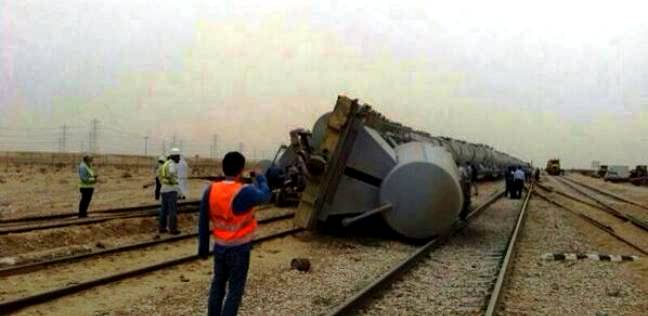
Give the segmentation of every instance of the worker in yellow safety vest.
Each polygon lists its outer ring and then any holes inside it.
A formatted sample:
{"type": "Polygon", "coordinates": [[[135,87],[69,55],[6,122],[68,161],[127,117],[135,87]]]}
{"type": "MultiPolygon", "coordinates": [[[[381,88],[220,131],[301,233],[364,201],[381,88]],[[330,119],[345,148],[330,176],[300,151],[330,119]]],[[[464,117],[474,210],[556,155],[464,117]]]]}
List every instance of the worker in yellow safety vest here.
{"type": "Polygon", "coordinates": [[[92,167],[93,157],[87,154],[83,156],[83,157],[78,169],[78,173],[80,178],[80,186],[81,199],[79,205],[79,210],[78,214],[79,218],[87,217],[87,211],[91,201],[93,195],[94,189],[97,179],[97,175],[92,167]]]}

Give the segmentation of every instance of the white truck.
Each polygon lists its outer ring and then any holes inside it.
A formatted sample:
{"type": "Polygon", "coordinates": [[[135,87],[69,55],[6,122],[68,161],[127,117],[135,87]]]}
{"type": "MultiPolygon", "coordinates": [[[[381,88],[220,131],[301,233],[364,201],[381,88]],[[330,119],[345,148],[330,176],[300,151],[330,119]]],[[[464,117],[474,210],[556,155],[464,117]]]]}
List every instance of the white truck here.
{"type": "Polygon", "coordinates": [[[630,170],[629,166],[621,165],[609,165],[606,173],[604,179],[605,181],[616,182],[626,181],[629,179],[630,175],[630,170]]]}

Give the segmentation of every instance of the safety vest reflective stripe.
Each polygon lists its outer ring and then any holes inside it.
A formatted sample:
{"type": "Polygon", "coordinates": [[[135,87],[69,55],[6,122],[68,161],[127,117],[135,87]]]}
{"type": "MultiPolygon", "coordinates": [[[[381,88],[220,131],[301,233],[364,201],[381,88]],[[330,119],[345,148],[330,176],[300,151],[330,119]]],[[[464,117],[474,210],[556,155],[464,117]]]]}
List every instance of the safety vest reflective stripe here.
{"type": "Polygon", "coordinates": [[[174,176],[170,175],[169,170],[170,165],[172,162],[171,160],[167,160],[161,167],[159,173],[160,171],[159,178],[161,183],[165,185],[177,185],[178,183],[177,178],[174,176]]]}
{"type": "Polygon", "coordinates": [[[214,228],[226,231],[232,232],[236,232],[238,231],[244,227],[251,224],[251,222],[255,219],[251,218],[247,218],[245,222],[239,223],[227,223],[223,221],[217,221],[213,223],[214,228]]]}
{"type": "Polygon", "coordinates": [[[254,240],[255,236],[253,232],[242,237],[234,239],[220,239],[216,238],[214,243],[224,246],[233,246],[242,245],[250,242],[254,240]]]}
{"type": "Polygon", "coordinates": [[[233,203],[234,199],[243,187],[241,183],[230,181],[220,181],[212,184],[210,191],[209,202],[210,217],[213,225],[213,235],[217,244],[224,245],[239,245],[244,244],[253,240],[257,223],[254,217],[252,209],[246,211],[240,215],[235,214],[233,210],[233,203]]]}
{"type": "Polygon", "coordinates": [[[81,178],[80,181],[80,187],[85,188],[92,188],[96,182],[93,169],[88,166],[87,164],[82,162],[80,166],[80,168],[85,170],[88,174],[89,175],[87,179],[81,178]]]}

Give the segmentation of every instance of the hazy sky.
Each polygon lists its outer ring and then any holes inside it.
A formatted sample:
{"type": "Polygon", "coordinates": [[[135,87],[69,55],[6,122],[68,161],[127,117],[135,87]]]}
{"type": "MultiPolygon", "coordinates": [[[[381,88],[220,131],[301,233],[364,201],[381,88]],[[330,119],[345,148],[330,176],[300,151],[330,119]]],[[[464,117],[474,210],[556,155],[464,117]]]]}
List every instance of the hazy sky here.
{"type": "Polygon", "coordinates": [[[103,152],[143,153],[144,135],[151,135],[150,152],[159,153],[163,138],[168,144],[175,133],[190,154],[207,155],[213,134],[218,134],[221,153],[244,143],[247,154],[270,154],[278,144],[287,141],[290,128],[311,126],[319,115],[332,109],[338,93],[366,101],[391,118],[430,132],[488,144],[541,165],[551,156],[560,156],[568,166],[589,166],[592,160],[614,163],[648,163],[648,21],[645,16],[648,6],[628,1],[445,1],[434,4],[418,1],[196,1],[50,1],[0,0],[0,149],[57,149],[63,123],[69,126],[66,148],[77,151],[87,144],[90,120],[99,119],[99,149],[103,152]]]}

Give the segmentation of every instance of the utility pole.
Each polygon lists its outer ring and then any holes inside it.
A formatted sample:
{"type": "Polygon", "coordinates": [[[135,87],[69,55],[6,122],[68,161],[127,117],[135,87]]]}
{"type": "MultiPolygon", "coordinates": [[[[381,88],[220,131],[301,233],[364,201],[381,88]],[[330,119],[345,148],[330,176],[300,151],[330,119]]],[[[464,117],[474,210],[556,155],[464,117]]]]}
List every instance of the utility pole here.
{"type": "Polygon", "coordinates": [[[162,141],[162,147],[161,145],[162,149],[161,147],[162,153],[164,155],[166,155],[167,151],[167,148],[166,141],[164,138],[162,141]]]}
{"type": "Polygon", "coordinates": [[[244,154],[244,146],[243,142],[239,142],[239,152],[242,154],[244,154]]]}
{"type": "Polygon", "coordinates": [[[149,136],[145,136],[144,139],[144,156],[148,156],[148,144],[149,136]]]}
{"type": "Polygon", "coordinates": [[[213,134],[212,143],[210,151],[210,156],[212,159],[216,159],[218,156],[218,152],[217,148],[218,142],[218,136],[217,134],[213,134]]]}
{"type": "Polygon", "coordinates": [[[178,147],[176,146],[177,142],[177,137],[175,133],[174,134],[172,138],[172,142],[171,147],[178,147]]]}

